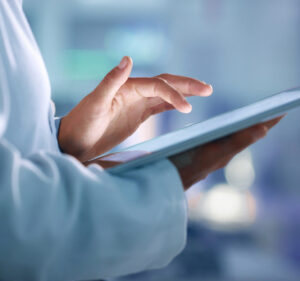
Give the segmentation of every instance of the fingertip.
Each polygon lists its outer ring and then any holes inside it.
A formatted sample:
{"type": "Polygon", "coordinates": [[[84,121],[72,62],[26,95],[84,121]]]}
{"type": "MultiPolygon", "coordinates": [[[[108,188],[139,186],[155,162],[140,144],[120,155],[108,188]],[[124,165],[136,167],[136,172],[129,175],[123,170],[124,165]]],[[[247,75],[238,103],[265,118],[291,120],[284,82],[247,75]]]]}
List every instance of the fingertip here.
{"type": "Polygon", "coordinates": [[[209,91],[210,95],[209,93],[210,96],[213,92],[213,86],[211,84],[207,84],[209,91]]]}
{"type": "Polygon", "coordinates": [[[112,72],[114,73],[113,75],[115,78],[117,82],[118,79],[118,83],[116,84],[120,84],[119,86],[123,85],[126,82],[130,75],[132,70],[133,64],[132,58],[128,56],[124,56],[119,64],[116,68],[114,68],[112,72]]]}
{"type": "Polygon", "coordinates": [[[282,115],[278,117],[277,116],[278,123],[285,117],[287,116],[287,113],[286,113],[282,115]]]}
{"type": "Polygon", "coordinates": [[[128,64],[128,58],[127,57],[123,57],[118,66],[117,67],[121,70],[125,69],[128,64]]]}
{"type": "Polygon", "coordinates": [[[183,113],[186,113],[187,114],[191,112],[192,110],[192,105],[188,103],[186,103],[182,108],[180,111],[183,113]]]}
{"type": "Polygon", "coordinates": [[[210,84],[206,84],[204,81],[205,89],[203,92],[203,96],[208,96],[212,95],[213,91],[213,86],[210,84]]]}
{"type": "Polygon", "coordinates": [[[127,56],[128,60],[129,60],[129,64],[132,65],[133,65],[133,59],[129,56],[127,56]]]}
{"type": "Polygon", "coordinates": [[[132,58],[128,56],[124,56],[117,67],[121,70],[125,70],[125,69],[133,64],[132,58]]]}
{"type": "Polygon", "coordinates": [[[192,110],[192,105],[190,104],[188,104],[186,113],[190,113],[192,110]]]}
{"type": "Polygon", "coordinates": [[[95,93],[97,93],[97,96],[105,97],[107,100],[111,100],[120,88],[128,79],[130,75],[132,68],[132,60],[129,56],[124,56],[118,65],[111,70],[104,78],[99,84],[94,92],[95,93]]]}
{"type": "Polygon", "coordinates": [[[256,140],[260,139],[264,137],[265,137],[268,131],[268,127],[264,125],[262,125],[257,127],[256,127],[253,133],[252,134],[252,135],[255,141],[256,140]]]}
{"type": "Polygon", "coordinates": [[[196,94],[203,97],[205,97],[210,96],[213,92],[213,88],[211,84],[207,84],[207,83],[203,81],[199,81],[193,85],[193,89],[194,88],[192,92],[198,93],[196,94]]]}
{"type": "Polygon", "coordinates": [[[261,123],[269,129],[273,128],[276,125],[287,115],[285,114],[270,120],[263,123],[261,123]]]}
{"type": "Polygon", "coordinates": [[[125,56],[126,60],[127,58],[128,63],[128,67],[131,69],[133,66],[133,59],[129,56],[125,56]]]}

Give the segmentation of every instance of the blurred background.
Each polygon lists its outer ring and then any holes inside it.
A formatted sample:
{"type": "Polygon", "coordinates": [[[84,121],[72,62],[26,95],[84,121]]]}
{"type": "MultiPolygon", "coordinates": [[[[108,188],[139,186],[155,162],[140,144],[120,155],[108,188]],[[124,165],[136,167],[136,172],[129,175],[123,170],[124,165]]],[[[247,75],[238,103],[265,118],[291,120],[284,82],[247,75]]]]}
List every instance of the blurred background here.
{"type": "MultiPolygon", "coordinates": [[[[172,112],[165,113],[150,119],[120,147],[128,146],[249,103],[285,89],[300,85],[300,1],[296,0],[129,0],[54,0],[48,1],[24,0],[24,7],[45,59],[52,83],[52,92],[58,115],[63,116],[84,96],[94,89],[108,71],[117,64],[123,55],[130,55],[134,62],[133,76],[152,76],[166,72],[194,77],[212,84],[214,88],[214,96],[207,98],[190,98],[194,111],[188,115],[172,112]]],[[[300,113],[299,109],[290,113],[264,140],[239,155],[223,170],[216,172],[190,190],[187,194],[190,212],[187,248],[167,268],[126,277],[117,280],[156,280],[173,281],[214,280],[247,281],[258,280],[287,281],[300,280],[300,113]]]]}

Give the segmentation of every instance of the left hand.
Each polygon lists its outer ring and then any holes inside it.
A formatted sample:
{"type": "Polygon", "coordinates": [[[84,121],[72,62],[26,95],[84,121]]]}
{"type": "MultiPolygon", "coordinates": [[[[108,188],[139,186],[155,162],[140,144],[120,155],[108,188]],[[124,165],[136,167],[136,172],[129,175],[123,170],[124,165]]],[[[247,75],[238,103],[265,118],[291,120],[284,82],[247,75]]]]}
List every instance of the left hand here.
{"type": "MultiPolygon", "coordinates": [[[[227,165],[229,162],[235,155],[265,136],[269,130],[277,124],[284,116],[281,116],[276,118],[253,126],[217,140],[199,146],[172,156],[169,159],[177,169],[182,181],[184,189],[185,190],[189,189],[193,184],[206,178],[211,173],[227,165]]],[[[144,155],[149,154],[145,151],[124,151],[117,153],[108,155],[83,163],[87,166],[94,163],[99,165],[105,169],[111,168],[120,164],[128,162],[144,155]]]]}
{"type": "Polygon", "coordinates": [[[167,110],[176,109],[183,113],[189,113],[191,110],[191,106],[186,100],[186,96],[209,96],[212,92],[212,87],[203,82],[190,78],[168,74],[164,74],[150,78],[129,78],[132,68],[132,60],[128,57],[124,57],[119,65],[112,70],[102,81],[94,91],[88,95],[67,115],[62,119],[58,137],[59,145],[64,152],[74,156],[83,162],[106,152],[120,143],[136,131],[137,128],[150,116],[167,110]]]}
{"type": "Polygon", "coordinates": [[[235,155],[265,136],[269,130],[275,126],[284,116],[280,116],[271,120],[258,124],[246,129],[244,129],[228,136],[181,153],[170,157],[171,162],[174,164],[178,171],[182,181],[185,191],[197,182],[206,178],[211,173],[226,166],[235,155]]]}

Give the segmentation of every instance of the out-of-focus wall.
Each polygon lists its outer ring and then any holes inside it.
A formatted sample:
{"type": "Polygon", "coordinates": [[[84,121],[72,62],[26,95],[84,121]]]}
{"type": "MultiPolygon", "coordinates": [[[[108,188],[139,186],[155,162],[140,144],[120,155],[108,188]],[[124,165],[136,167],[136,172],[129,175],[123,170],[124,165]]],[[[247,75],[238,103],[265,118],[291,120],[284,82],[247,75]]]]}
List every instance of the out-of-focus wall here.
{"type": "MultiPolygon", "coordinates": [[[[52,83],[52,92],[59,115],[63,115],[96,86],[110,69],[117,64],[123,55],[131,55],[134,61],[133,76],[151,76],[166,72],[190,76],[209,82],[214,86],[214,96],[207,98],[191,98],[193,112],[187,116],[172,111],[151,119],[131,138],[124,145],[129,145],[210,117],[222,112],[238,107],[282,90],[300,85],[300,2],[296,0],[153,0],[146,1],[133,0],[24,0],[24,7],[45,59],[52,83]]],[[[299,236],[300,192],[300,143],[299,110],[294,110],[270,133],[269,137],[235,158],[226,169],[215,173],[205,181],[199,184],[188,194],[191,220],[188,246],[184,253],[165,270],[147,274],[129,277],[125,280],[199,280],[200,276],[206,280],[299,280],[300,250],[299,236]]]]}

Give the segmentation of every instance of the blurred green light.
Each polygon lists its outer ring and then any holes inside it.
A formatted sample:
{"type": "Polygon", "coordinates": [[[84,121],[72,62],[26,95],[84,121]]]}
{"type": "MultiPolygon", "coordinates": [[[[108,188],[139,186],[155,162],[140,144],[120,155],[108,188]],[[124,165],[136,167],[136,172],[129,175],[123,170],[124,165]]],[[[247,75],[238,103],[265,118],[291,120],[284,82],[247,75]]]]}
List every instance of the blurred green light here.
{"type": "Polygon", "coordinates": [[[116,65],[117,65],[121,57],[116,54],[103,50],[70,49],[64,52],[62,60],[63,64],[64,74],[67,79],[76,80],[90,80],[101,79],[116,65]]]}

